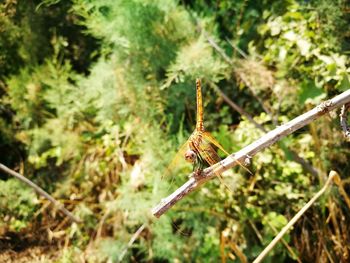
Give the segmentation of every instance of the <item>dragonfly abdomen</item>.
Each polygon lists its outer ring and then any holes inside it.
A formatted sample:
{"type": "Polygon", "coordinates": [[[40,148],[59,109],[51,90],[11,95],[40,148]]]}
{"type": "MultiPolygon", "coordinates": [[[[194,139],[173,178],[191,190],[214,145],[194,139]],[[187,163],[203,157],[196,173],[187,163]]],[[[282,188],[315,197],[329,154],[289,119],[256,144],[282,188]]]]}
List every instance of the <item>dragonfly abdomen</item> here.
{"type": "Polygon", "coordinates": [[[203,109],[202,96],[201,87],[201,83],[200,79],[197,79],[196,82],[196,89],[197,107],[197,117],[196,130],[199,131],[204,131],[203,118],[203,109]]]}

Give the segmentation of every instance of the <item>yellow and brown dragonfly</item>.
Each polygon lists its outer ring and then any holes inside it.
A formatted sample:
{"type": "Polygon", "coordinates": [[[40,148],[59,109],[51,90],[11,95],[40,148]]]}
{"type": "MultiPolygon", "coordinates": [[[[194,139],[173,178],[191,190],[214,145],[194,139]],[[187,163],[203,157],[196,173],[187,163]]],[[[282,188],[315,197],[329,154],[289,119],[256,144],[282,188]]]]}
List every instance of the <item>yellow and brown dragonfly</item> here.
{"type": "MultiPolygon", "coordinates": [[[[221,159],[216,150],[219,149],[228,156],[228,153],[224,149],[214,138],[209,132],[205,131],[203,121],[203,105],[202,98],[201,83],[200,79],[196,79],[196,101],[197,107],[196,126],[195,130],[191,135],[187,141],[183,145],[178,152],[173,160],[168,167],[168,171],[171,171],[176,164],[178,159],[178,157],[182,155],[185,160],[193,165],[194,176],[200,176],[202,170],[207,167],[218,163],[221,159]]],[[[217,175],[222,183],[230,190],[230,189],[221,179],[220,175],[217,175]]]]}

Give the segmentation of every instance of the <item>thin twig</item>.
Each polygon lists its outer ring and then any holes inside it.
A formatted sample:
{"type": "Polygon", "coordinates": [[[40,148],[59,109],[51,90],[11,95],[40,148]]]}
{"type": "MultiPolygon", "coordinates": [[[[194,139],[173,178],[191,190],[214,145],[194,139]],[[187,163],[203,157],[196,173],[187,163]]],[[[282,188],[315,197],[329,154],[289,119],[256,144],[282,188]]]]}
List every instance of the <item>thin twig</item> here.
{"type": "MultiPolygon", "coordinates": [[[[275,125],[277,125],[276,119],[272,118],[272,114],[268,108],[265,105],[261,99],[255,92],[251,87],[248,80],[239,72],[235,72],[239,75],[240,80],[241,79],[251,92],[252,94],[255,98],[261,105],[264,110],[271,118],[275,125]]],[[[211,46],[222,56],[225,61],[233,67],[234,67],[234,63],[231,58],[228,57],[223,49],[216,43],[214,39],[207,34],[204,30],[202,30],[204,35],[211,46]]]]}
{"type": "Polygon", "coordinates": [[[227,37],[225,38],[228,43],[230,44],[232,48],[236,50],[245,60],[246,58],[247,60],[248,56],[242,49],[241,50],[238,46],[234,45],[227,37]]]}
{"type": "Polygon", "coordinates": [[[311,110],[280,126],[264,135],[257,140],[236,153],[230,155],[218,163],[202,171],[201,176],[193,176],[193,172],[190,176],[190,179],[173,193],[167,197],[161,200],[161,202],[152,209],[152,214],[157,217],[159,217],[185,196],[197,189],[201,185],[209,180],[240,163],[244,163],[245,159],[249,156],[251,157],[255,155],[259,152],[267,148],[284,137],[305,126],[330,111],[350,102],[350,89],[329,100],[322,103],[311,110]]]}
{"type": "Polygon", "coordinates": [[[231,65],[233,65],[233,62],[230,57],[227,56],[224,50],[220,47],[219,46],[213,38],[209,36],[205,30],[202,30],[202,31],[204,35],[207,39],[210,45],[223,57],[225,61],[229,63],[231,65]]]}
{"type": "Polygon", "coordinates": [[[238,257],[242,263],[246,263],[248,262],[246,257],[236,244],[237,243],[231,242],[229,244],[231,248],[238,257]]]}
{"type": "Polygon", "coordinates": [[[307,171],[315,177],[317,177],[319,175],[320,171],[318,170],[311,164],[303,158],[299,156],[296,152],[288,148],[285,149],[289,151],[293,160],[298,163],[303,167],[305,171],[307,171]]]}
{"type": "Polygon", "coordinates": [[[119,257],[119,260],[117,261],[121,262],[123,259],[127,251],[132,245],[138,237],[142,232],[146,226],[146,224],[142,224],[139,228],[133,235],[128,243],[126,247],[122,252],[119,257]]]}
{"type": "Polygon", "coordinates": [[[101,237],[103,225],[104,225],[105,221],[109,215],[110,213],[110,212],[108,209],[104,214],[99,223],[99,224],[96,235],[96,239],[99,239],[101,237]]]}
{"type": "MultiPolygon", "coordinates": [[[[267,108],[265,104],[261,99],[256,93],[252,87],[251,83],[247,80],[243,74],[236,70],[236,73],[241,80],[248,88],[254,97],[260,104],[264,110],[271,118],[271,119],[275,125],[278,125],[276,118],[273,118],[273,115],[271,111],[267,108]]],[[[215,43],[215,47],[213,44],[212,46],[218,53],[222,55],[223,52],[224,54],[224,50],[219,47],[214,41],[212,38],[210,42],[208,38],[207,39],[210,44],[213,42],[215,43]]],[[[230,64],[233,68],[234,66],[232,60],[227,60],[227,56],[222,56],[226,62],[230,64]]],[[[247,55],[245,54],[244,53],[244,58],[247,59],[247,55]]],[[[234,47],[236,46],[231,45],[234,47]]]]}
{"type": "MultiPolygon", "coordinates": [[[[226,53],[208,33],[203,29],[198,21],[196,21],[197,26],[199,31],[203,33],[204,37],[206,38],[208,42],[222,57],[225,61],[233,67],[235,66],[233,60],[226,53]]],[[[236,72],[239,76],[240,78],[252,93],[252,94],[257,100],[261,105],[266,113],[271,116],[272,116],[272,114],[260,98],[251,87],[251,85],[249,85],[249,81],[245,79],[245,78],[241,73],[237,72],[236,72]]],[[[247,55],[241,50],[238,47],[234,46],[226,37],[226,39],[231,45],[234,49],[238,50],[241,55],[246,59],[247,55]]],[[[277,125],[276,119],[272,118],[271,118],[273,122],[277,125]]]]}
{"type": "Polygon", "coordinates": [[[277,126],[278,124],[276,117],[274,117],[272,113],[265,104],[261,98],[254,90],[252,87],[252,84],[250,83],[249,82],[243,74],[237,71],[236,73],[241,80],[250,91],[253,96],[259,103],[263,109],[270,117],[274,124],[275,125],[277,126]]]}
{"type": "Polygon", "coordinates": [[[16,172],[11,169],[0,163],[0,170],[1,170],[12,176],[13,176],[21,181],[26,184],[33,189],[39,194],[48,200],[56,207],[61,211],[73,221],[77,223],[81,223],[81,220],[77,218],[64,207],[63,205],[50,195],[41,188],[28,179],[22,175],[16,172]]]}
{"type": "Polygon", "coordinates": [[[262,245],[263,243],[263,238],[261,234],[255,225],[252,221],[253,220],[248,219],[248,222],[252,228],[259,240],[262,245]]]}
{"type": "MultiPolygon", "coordinates": [[[[282,243],[286,248],[290,254],[290,255],[293,259],[295,258],[298,263],[302,263],[302,262],[298,256],[297,256],[293,250],[289,245],[284,239],[282,236],[281,241],[282,243]]],[[[271,229],[276,233],[274,234],[278,234],[278,232],[274,226],[269,222],[267,222],[267,223],[271,229]]]]}
{"type": "Polygon", "coordinates": [[[327,180],[325,184],[319,192],[317,192],[309,202],[297,213],[279,233],[270,243],[259,255],[253,262],[254,263],[258,263],[262,261],[264,257],[268,254],[279,241],[283,236],[296,222],[306,211],[306,210],[310,208],[313,204],[326,190],[329,186],[333,179],[337,174],[336,172],[332,171],[331,171],[327,180]]]}
{"type": "Polygon", "coordinates": [[[254,126],[266,133],[267,131],[262,125],[258,123],[252,118],[250,114],[249,114],[238,105],[231,100],[226,94],[222,92],[220,88],[213,82],[209,81],[210,84],[214,89],[226,102],[230,106],[239,113],[244,116],[251,122],[255,125],[254,126]]]}
{"type": "Polygon", "coordinates": [[[350,199],[346,192],[344,188],[344,180],[343,182],[339,176],[337,176],[334,180],[335,183],[338,187],[339,192],[343,197],[349,209],[350,209],[350,199]]]}

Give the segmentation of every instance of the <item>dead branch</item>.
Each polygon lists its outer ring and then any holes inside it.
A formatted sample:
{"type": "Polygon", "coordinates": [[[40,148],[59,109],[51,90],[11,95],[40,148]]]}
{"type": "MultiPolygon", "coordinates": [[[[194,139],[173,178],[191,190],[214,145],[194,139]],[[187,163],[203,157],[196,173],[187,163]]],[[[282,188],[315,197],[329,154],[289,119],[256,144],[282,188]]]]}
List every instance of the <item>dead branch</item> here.
{"type": "Polygon", "coordinates": [[[63,205],[50,195],[41,188],[28,179],[22,175],[16,172],[11,169],[0,163],[0,170],[1,170],[12,176],[13,176],[21,181],[33,189],[39,194],[50,201],[50,202],[67,216],[73,221],[77,223],[80,223],[81,221],[68,211],[63,205]]]}
{"type": "Polygon", "coordinates": [[[196,179],[191,173],[190,179],[173,193],[167,197],[161,200],[161,202],[152,209],[152,214],[157,217],[159,217],[185,196],[200,187],[199,186],[225,171],[235,166],[239,163],[243,163],[247,157],[251,157],[270,146],[284,137],[303,127],[332,110],[340,107],[345,104],[350,102],[350,90],[348,90],[333,98],[322,103],[311,110],[280,126],[264,135],[254,142],[237,152],[230,155],[226,158],[218,163],[206,169],[202,172],[202,176],[196,176],[196,179]]]}
{"type": "Polygon", "coordinates": [[[221,90],[215,83],[210,81],[209,83],[213,88],[223,99],[227,104],[235,110],[241,115],[246,117],[250,122],[254,124],[255,127],[266,133],[267,131],[263,126],[255,121],[252,116],[235,103],[224,93],[221,90]]]}
{"type": "Polygon", "coordinates": [[[122,252],[119,257],[118,263],[119,261],[120,263],[123,259],[128,249],[132,246],[135,241],[139,236],[142,232],[146,226],[146,224],[142,224],[138,229],[133,235],[128,243],[126,247],[122,252]]]}
{"type": "Polygon", "coordinates": [[[253,263],[257,263],[261,262],[264,258],[274,247],[284,235],[297,221],[313,204],[326,190],[330,185],[335,176],[338,176],[336,172],[335,171],[331,171],[327,180],[325,184],[312,198],[308,203],[304,205],[302,209],[298,212],[278,234],[270,243],[259,255],[253,262],[253,263]]]}

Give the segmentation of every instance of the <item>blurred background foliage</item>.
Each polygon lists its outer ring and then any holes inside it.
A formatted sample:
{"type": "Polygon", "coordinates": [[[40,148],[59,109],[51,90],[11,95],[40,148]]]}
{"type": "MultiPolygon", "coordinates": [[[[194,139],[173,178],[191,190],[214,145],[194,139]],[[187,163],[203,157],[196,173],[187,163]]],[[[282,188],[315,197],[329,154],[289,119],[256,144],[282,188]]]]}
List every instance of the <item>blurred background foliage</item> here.
{"type": "MultiPolygon", "coordinates": [[[[224,178],[236,190],[232,193],[214,179],[186,198],[159,219],[152,218],[150,209],[185,180],[191,168],[179,162],[175,177],[167,175],[166,168],[194,128],[195,118],[195,78],[202,78],[206,128],[214,134],[228,152],[235,152],[264,134],[246,118],[234,111],[217,92],[216,86],[249,114],[266,130],[270,130],[310,109],[321,101],[349,89],[349,3],[344,0],[233,1],[117,0],[74,0],[70,1],[48,0],[5,0],[0,5],[0,142],[1,162],[24,174],[52,194],[83,220],[83,224],[71,224],[28,188],[6,174],[0,174],[0,245],[6,241],[11,249],[30,249],[30,245],[19,248],[13,237],[40,240],[40,245],[50,244],[51,250],[43,255],[48,261],[73,262],[84,259],[88,262],[112,262],[120,260],[135,262],[189,262],[237,262],[252,261],[276,234],[320,187],[331,169],[337,170],[342,176],[345,189],[349,192],[349,143],[343,139],[337,119],[333,114],[320,119],[253,158],[249,174],[240,168],[230,172],[224,178]],[[131,247],[126,246],[141,224],[145,227],[131,247]]],[[[265,262],[283,262],[290,260],[309,262],[348,262],[350,249],[350,210],[335,187],[330,193],[313,207],[269,255],[265,262]]]]}

